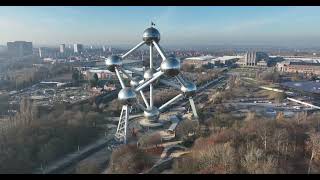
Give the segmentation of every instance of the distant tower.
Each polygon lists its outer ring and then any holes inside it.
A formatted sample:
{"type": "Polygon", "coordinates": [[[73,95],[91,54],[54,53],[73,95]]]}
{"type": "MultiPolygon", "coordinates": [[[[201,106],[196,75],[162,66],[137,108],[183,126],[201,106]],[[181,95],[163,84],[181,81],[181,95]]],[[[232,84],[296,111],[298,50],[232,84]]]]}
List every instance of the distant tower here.
{"type": "Polygon", "coordinates": [[[39,51],[39,57],[42,58],[43,58],[43,50],[40,46],[39,51]]]}
{"type": "Polygon", "coordinates": [[[60,53],[65,53],[65,44],[61,44],[60,47],[60,53]]]}
{"type": "Polygon", "coordinates": [[[245,56],[245,65],[248,66],[255,66],[257,61],[256,58],[256,52],[254,51],[248,51],[245,56]]]}
{"type": "Polygon", "coordinates": [[[103,44],[102,50],[103,48],[103,52],[106,52],[106,48],[103,44]]]}
{"type": "Polygon", "coordinates": [[[74,44],[74,53],[82,53],[83,51],[83,45],[81,44],[74,44]]]}

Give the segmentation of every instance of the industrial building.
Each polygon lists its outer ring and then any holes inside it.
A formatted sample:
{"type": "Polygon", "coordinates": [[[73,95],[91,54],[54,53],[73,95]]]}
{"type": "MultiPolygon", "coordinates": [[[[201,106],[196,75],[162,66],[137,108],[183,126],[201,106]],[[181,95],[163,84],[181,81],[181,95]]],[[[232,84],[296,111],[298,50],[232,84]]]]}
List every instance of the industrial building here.
{"type": "Polygon", "coordinates": [[[262,66],[267,65],[267,64],[269,57],[266,53],[262,52],[250,51],[245,54],[243,58],[240,59],[237,63],[238,65],[243,66],[258,66],[256,65],[262,66]]]}
{"type": "Polygon", "coordinates": [[[193,65],[197,68],[208,65],[212,64],[213,65],[230,65],[234,63],[238,60],[244,57],[239,55],[235,56],[230,56],[212,57],[214,56],[206,55],[208,56],[192,57],[186,58],[183,60],[183,64],[193,65]]]}
{"type": "Polygon", "coordinates": [[[193,65],[197,68],[199,68],[205,65],[208,65],[214,57],[212,56],[206,55],[208,56],[192,57],[186,58],[183,60],[183,64],[193,65]]]}
{"type": "Polygon", "coordinates": [[[217,64],[230,65],[234,63],[238,60],[242,58],[243,58],[243,56],[239,56],[240,55],[236,56],[224,56],[215,58],[211,60],[212,65],[213,64],[217,64]]]}
{"type": "Polygon", "coordinates": [[[288,60],[281,62],[277,63],[276,68],[277,66],[278,71],[283,72],[292,73],[296,73],[296,72],[305,74],[309,75],[313,74],[316,75],[320,75],[320,63],[315,63],[303,61],[293,61],[288,60]]]}

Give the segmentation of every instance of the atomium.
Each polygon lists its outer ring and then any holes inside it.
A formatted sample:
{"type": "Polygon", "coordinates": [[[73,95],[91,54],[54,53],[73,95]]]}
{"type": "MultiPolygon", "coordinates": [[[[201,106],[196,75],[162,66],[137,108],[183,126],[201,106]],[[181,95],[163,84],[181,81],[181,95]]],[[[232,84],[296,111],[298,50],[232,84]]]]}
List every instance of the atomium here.
{"type": "Polygon", "coordinates": [[[148,28],[144,31],[143,36],[143,41],[148,45],[152,44],[154,40],[157,44],[160,40],[160,34],[158,30],[152,27],[151,27],[149,28],[148,28]]]}
{"type": "Polygon", "coordinates": [[[180,72],[180,60],[176,58],[171,56],[172,57],[169,57],[161,63],[161,67],[160,65],[161,71],[162,71],[168,76],[174,77],[175,76],[179,74],[180,72]]]}
{"type": "Polygon", "coordinates": [[[136,76],[134,77],[130,80],[130,86],[134,88],[138,86],[140,81],[143,79],[138,76],[136,76]]]}
{"type": "Polygon", "coordinates": [[[112,55],[106,59],[105,63],[107,67],[108,70],[112,72],[115,72],[115,67],[118,67],[122,65],[122,58],[120,56],[114,55],[112,55]]]}
{"type": "Polygon", "coordinates": [[[158,30],[152,26],[143,32],[143,41],[138,44],[126,53],[122,55],[113,55],[107,58],[106,63],[107,69],[115,73],[121,85],[121,89],[118,94],[118,98],[122,105],[122,109],[115,137],[119,141],[127,142],[127,130],[129,115],[133,106],[137,107],[143,111],[144,119],[140,121],[140,125],[144,127],[157,127],[163,125],[159,120],[161,113],[165,111],[168,107],[182,98],[188,100],[191,106],[194,118],[198,118],[193,99],[196,94],[197,89],[195,84],[184,79],[180,73],[181,65],[180,59],[173,55],[166,56],[160,45],[158,44],[160,40],[160,34],[158,30]],[[144,71],[133,70],[133,68],[125,66],[122,62],[127,56],[143,45],[149,46],[150,59],[149,68],[143,67],[144,71]],[[154,106],[154,88],[158,82],[176,89],[182,92],[159,107],[154,106]],[[153,58],[153,48],[155,48],[161,56],[162,60],[160,67],[154,67],[153,58]],[[126,86],[122,76],[125,75],[130,81],[129,86],[126,86]],[[134,78],[125,71],[126,70],[132,71],[135,75],[134,78]],[[139,102],[138,94],[144,102],[139,102]],[[179,83],[179,85],[173,80],[174,77],[179,83]],[[149,93],[144,91],[149,89],[149,93]],[[148,93],[149,98],[145,97],[148,93]]]}
{"type": "Polygon", "coordinates": [[[127,87],[125,88],[120,90],[120,92],[118,94],[118,98],[120,102],[124,105],[129,105],[131,106],[135,104],[137,100],[137,98],[136,93],[133,88],[127,87]]]}
{"type": "Polygon", "coordinates": [[[144,117],[148,120],[153,121],[157,121],[159,117],[160,113],[158,109],[158,107],[157,109],[154,105],[152,108],[148,109],[145,111],[144,112],[144,117]]]}
{"type": "Polygon", "coordinates": [[[143,77],[144,77],[145,80],[148,80],[152,78],[154,73],[154,69],[147,69],[144,73],[143,77]]]}
{"type": "Polygon", "coordinates": [[[191,97],[195,96],[196,92],[197,89],[195,84],[189,81],[185,81],[184,83],[185,84],[181,86],[181,91],[184,93],[185,97],[191,97]]]}

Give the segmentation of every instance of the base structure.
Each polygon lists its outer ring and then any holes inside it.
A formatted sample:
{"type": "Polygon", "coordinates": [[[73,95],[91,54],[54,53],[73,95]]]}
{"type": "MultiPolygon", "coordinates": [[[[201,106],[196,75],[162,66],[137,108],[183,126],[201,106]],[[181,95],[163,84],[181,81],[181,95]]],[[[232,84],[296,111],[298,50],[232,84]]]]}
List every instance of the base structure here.
{"type": "Polygon", "coordinates": [[[142,119],[142,121],[141,119],[139,123],[142,127],[147,128],[155,128],[162,127],[163,125],[163,123],[158,121],[151,121],[145,118],[142,119]]]}

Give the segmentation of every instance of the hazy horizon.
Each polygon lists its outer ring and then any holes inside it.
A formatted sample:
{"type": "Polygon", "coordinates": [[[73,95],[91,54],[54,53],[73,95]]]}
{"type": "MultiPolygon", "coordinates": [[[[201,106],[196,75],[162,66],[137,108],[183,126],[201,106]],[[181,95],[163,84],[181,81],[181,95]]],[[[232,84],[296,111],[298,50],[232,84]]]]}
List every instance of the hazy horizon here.
{"type": "Polygon", "coordinates": [[[183,47],[225,45],[256,45],[288,47],[319,47],[320,36],[319,32],[320,26],[318,22],[320,21],[320,7],[299,7],[287,6],[271,7],[251,6],[245,7],[235,6],[203,7],[199,6],[193,7],[176,7],[172,6],[150,7],[121,7],[117,6],[111,7],[98,7],[94,6],[86,7],[38,7],[0,7],[0,44],[5,45],[9,41],[23,40],[28,41],[32,41],[35,46],[56,46],[63,43],[68,44],[79,43],[87,45],[96,45],[131,46],[141,41],[142,34],[145,28],[149,27],[152,20],[161,33],[161,43],[167,46],[179,46],[183,47]]]}

